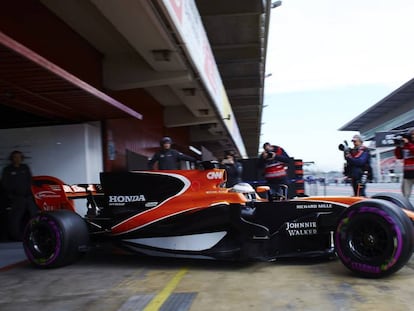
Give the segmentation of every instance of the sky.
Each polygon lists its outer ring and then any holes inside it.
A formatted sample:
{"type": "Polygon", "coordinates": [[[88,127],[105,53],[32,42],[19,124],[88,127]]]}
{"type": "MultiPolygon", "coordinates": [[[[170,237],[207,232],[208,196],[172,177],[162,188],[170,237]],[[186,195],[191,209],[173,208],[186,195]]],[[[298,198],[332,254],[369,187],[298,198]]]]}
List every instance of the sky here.
{"type": "Polygon", "coordinates": [[[322,171],[341,171],[344,163],[342,154],[337,146],[345,140],[350,141],[355,132],[343,132],[337,130],[377,103],[396,89],[414,77],[414,42],[413,38],[414,22],[414,1],[410,0],[283,0],[282,5],[271,11],[266,67],[265,92],[260,145],[267,142],[283,147],[290,156],[308,162],[315,162],[311,169],[322,171]]]}

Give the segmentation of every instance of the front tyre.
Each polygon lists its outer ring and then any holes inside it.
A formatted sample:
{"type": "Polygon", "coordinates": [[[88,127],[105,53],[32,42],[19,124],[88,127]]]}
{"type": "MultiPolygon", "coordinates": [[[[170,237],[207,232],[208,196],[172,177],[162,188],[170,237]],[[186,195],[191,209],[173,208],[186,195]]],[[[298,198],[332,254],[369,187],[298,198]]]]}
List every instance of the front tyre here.
{"type": "Polygon", "coordinates": [[[401,208],[407,209],[413,211],[414,211],[414,208],[411,202],[407,198],[400,194],[396,193],[379,193],[372,196],[372,199],[379,199],[391,202],[401,208]]]}
{"type": "Polygon", "coordinates": [[[394,204],[383,200],[365,200],[357,203],[346,209],[341,216],[338,222],[335,234],[335,249],[338,256],[344,265],[353,272],[361,276],[371,278],[380,278],[391,274],[402,268],[410,258],[413,252],[414,246],[414,229],[412,223],[402,210],[394,204]]]}
{"type": "Polygon", "coordinates": [[[74,262],[88,247],[89,241],[89,235],[87,225],[83,219],[76,213],[69,211],[60,210],[60,211],[39,214],[30,220],[25,229],[23,240],[23,244],[26,255],[29,261],[35,266],[45,268],[52,268],[67,265],[74,262]]]}

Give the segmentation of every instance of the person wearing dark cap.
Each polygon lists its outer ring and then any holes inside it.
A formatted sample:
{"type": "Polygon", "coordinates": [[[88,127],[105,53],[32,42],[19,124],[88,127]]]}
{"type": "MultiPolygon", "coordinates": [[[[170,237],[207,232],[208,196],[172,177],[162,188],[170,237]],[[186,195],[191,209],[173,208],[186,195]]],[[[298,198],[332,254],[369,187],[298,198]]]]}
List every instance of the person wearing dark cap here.
{"type": "Polygon", "coordinates": [[[28,219],[32,217],[39,211],[35,204],[31,188],[32,182],[32,175],[29,166],[23,163],[24,157],[22,152],[16,150],[10,154],[9,159],[11,163],[3,169],[1,182],[6,195],[9,200],[11,208],[9,213],[8,222],[9,236],[14,240],[21,240],[24,226],[25,219],[28,219]]]}
{"type": "Polygon", "coordinates": [[[227,178],[226,185],[228,188],[232,187],[236,184],[242,182],[242,176],[243,168],[241,163],[237,161],[235,157],[235,153],[232,151],[226,151],[225,153],[225,157],[221,162],[221,167],[225,169],[227,174],[227,178]]]}
{"type": "Polygon", "coordinates": [[[180,169],[180,162],[178,161],[183,161],[196,162],[196,159],[190,156],[184,154],[176,150],[171,148],[172,143],[172,139],[169,137],[163,137],[160,142],[161,149],[157,152],[149,159],[148,163],[148,167],[150,170],[154,169],[154,164],[158,162],[158,170],[176,170],[180,169]]]}
{"type": "Polygon", "coordinates": [[[286,188],[289,184],[287,176],[287,167],[290,160],[289,156],[283,148],[279,146],[273,145],[267,142],[263,146],[263,151],[259,158],[259,164],[264,170],[264,176],[271,189],[271,196],[274,197],[282,195],[288,195],[282,193],[282,187],[286,188]]]}
{"type": "Polygon", "coordinates": [[[366,196],[366,184],[368,177],[370,166],[370,154],[368,148],[363,145],[363,138],[359,135],[354,135],[352,140],[354,147],[344,153],[344,156],[347,163],[348,169],[352,182],[353,191],[355,196],[366,196]]]}

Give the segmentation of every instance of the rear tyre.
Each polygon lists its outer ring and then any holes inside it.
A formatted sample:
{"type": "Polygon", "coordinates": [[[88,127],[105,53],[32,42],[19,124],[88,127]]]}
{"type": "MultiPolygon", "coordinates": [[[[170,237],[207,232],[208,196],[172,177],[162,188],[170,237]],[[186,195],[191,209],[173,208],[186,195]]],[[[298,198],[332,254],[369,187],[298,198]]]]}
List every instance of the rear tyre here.
{"type": "Polygon", "coordinates": [[[86,222],[77,214],[70,211],[62,210],[48,213],[42,213],[31,219],[26,227],[23,238],[23,246],[28,259],[34,266],[45,268],[52,268],[67,265],[72,263],[79,258],[81,254],[87,250],[89,242],[89,235],[86,222]]]}
{"type": "Polygon", "coordinates": [[[388,201],[393,203],[399,207],[402,208],[409,210],[414,211],[414,207],[410,201],[407,198],[400,194],[394,193],[378,193],[371,197],[374,199],[380,199],[388,201]]]}
{"type": "Polygon", "coordinates": [[[414,247],[414,228],[411,222],[402,209],[398,207],[394,204],[383,200],[364,200],[353,205],[346,209],[341,216],[338,222],[335,234],[335,249],[338,256],[344,265],[349,269],[360,276],[371,278],[377,278],[389,275],[397,271],[403,267],[411,257],[414,247]]]}

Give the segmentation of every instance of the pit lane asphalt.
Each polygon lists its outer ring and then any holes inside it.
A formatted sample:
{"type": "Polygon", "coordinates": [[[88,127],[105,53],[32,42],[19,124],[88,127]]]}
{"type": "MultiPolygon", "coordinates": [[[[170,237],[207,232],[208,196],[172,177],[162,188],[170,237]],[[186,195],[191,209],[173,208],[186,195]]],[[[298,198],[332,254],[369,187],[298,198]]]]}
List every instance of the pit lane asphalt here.
{"type": "Polygon", "coordinates": [[[99,253],[90,255],[73,265],[57,269],[41,270],[35,269],[29,265],[21,265],[0,273],[0,310],[5,311],[64,311],[87,310],[93,311],[158,310],[195,310],[199,311],[224,310],[382,310],[412,310],[412,289],[414,285],[414,263],[413,259],[401,270],[389,278],[374,280],[355,277],[337,260],[327,261],[298,261],[240,263],[145,258],[132,255],[107,254],[99,253]]]}
{"type": "MultiPolygon", "coordinates": [[[[15,256],[15,265],[8,264],[0,270],[0,310],[5,311],[70,311],[89,310],[93,311],[160,310],[204,311],[219,310],[321,310],[414,310],[412,291],[414,284],[414,257],[397,273],[387,278],[375,280],[358,278],[346,269],[339,260],[321,261],[292,261],[236,263],[162,258],[152,258],[133,255],[117,254],[104,249],[91,252],[75,264],[63,268],[42,270],[34,268],[25,262],[19,244],[13,243],[0,244],[0,261],[5,258],[8,248],[10,256],[15,256]]],[[[346,191],[345,187],[333,185],[339,189],[346,191]]]]}

